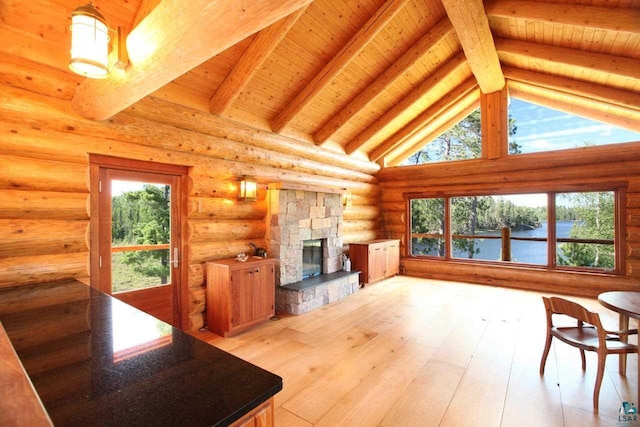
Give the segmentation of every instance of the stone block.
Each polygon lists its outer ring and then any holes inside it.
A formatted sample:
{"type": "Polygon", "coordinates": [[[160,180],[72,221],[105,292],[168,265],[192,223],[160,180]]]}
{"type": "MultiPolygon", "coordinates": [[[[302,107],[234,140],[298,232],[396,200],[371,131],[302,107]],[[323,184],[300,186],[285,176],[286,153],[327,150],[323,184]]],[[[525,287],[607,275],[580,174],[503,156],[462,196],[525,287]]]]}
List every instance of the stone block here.
{"type": "Polygon", "coordinates": [[[309,228],[311,227],[311,218],[303,218],[298,221],[298,225],[300,229],[309,228]]]}
{"type": "Polygon", "coordinates": [[[309,211],[310,213],[310,217],[312,220],[315,219],[323,219],[325,218],[326,208],[322,206],[311,206],[309,211]]]}
{"type": "Polygon", "coordinates": [[[316,200],[317,200],[316,205],[319,206],[325,206],[325,197],[326,195],[327,194],[318,192],[316,200]]]}
{"type": "Polygon", "coordinates": [[[300,241],[308,240],[312,239],[312,232],[311,228],[306,228],[304,229],[300,229],[299,232],[299,237],[300,241]]]}

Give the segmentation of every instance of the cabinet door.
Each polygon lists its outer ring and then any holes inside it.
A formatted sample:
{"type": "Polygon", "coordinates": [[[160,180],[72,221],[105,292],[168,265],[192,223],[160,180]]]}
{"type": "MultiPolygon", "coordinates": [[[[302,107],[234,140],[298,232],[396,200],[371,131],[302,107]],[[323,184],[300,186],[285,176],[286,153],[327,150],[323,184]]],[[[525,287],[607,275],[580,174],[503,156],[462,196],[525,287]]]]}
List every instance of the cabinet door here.
{"type": "Polygon", "coordinates": [[[386,263],[386,253],[383,245],[376,244],[369,246],[369,254],[368,267],[369,273],[368,282],[372,282],[381,279],[385,277],[386,263]]]}
{"type": "Polygon", "coordinates": [[[243,325],[253,320],[253,274],[251,268],[242,268],[231,272],[230,294],[231,298],[231,326],[234,327],[243,325]]]}
{"type": "Polygon", "coordinates": [[[255,319],[262,319],[272,317],[274,314],[275,300],[275,280],[273,263],[268,265],[262,265],[254,269],[253,277],[254,283],[254,309],[255,319]]]}
{"type": "Polygon", "coordinates": [[[399,273],[399,242],[394,242],[389,244],[386,248],[386,277],[390,277],[399,273]]]}

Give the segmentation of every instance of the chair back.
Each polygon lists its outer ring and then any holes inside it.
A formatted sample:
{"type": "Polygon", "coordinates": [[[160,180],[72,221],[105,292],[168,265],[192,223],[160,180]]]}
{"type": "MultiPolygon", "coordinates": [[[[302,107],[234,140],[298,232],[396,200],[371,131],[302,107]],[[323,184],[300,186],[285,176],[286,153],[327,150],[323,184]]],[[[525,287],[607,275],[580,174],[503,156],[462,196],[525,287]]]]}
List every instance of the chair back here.
{"type": "Polygon", "coordinates": [[[579,304],[562,298],[556,297],[547,298],[543,296],[543,299],[547,314],[547,323],[549,328],[553,327],[553,314],[565,315],[578,320],[578,325],[580,326],[585,323],[595,326],[599,333],[603,331],[601,322],[598,313],[588,311],[588,310],[579,304]]]}

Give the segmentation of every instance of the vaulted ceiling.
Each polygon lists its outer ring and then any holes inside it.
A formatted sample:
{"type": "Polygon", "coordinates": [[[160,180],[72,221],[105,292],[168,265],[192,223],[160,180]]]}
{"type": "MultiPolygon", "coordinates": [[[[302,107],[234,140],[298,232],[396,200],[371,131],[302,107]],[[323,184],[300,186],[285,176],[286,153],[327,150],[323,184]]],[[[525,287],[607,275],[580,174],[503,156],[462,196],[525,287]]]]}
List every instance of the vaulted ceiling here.
{"type": "MultiPolygon", "coordinates": [[[[93,119],[106,119],[146,96],[153,96],[336,150],[395,165],[479,106],[480,93],[491,93],[507,87],[512,96],[640,131],[640,0],[550,0],[546,1],[478,0],[247,0],[174,2],[154,0],[94,0],[94,5],[104,14],[111,27],[121,26],[127,31],[131,66],[114,72],[105,80],[86,80],[69,73],[70,80],[81,84],[66,95],[80,114],[93,119]]],[[[63,0],[8,0],[0,2],[0,35],[3,54],[17,57],[67,71],[70,13],[78,4],[63,0]]]]}

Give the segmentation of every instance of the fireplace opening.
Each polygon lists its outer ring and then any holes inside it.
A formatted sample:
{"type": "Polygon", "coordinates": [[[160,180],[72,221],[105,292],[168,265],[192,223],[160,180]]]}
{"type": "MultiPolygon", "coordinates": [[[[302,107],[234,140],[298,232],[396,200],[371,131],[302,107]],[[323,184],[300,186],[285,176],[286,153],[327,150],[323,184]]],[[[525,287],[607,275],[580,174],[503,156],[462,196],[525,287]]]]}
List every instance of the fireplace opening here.
{"type": "Polygon", "coordinates": [[[322,269],[324,253],[324,239],[316,239],[314,240],[307,240],[303,241],[302,265],[303,265],[302,278],[304,279],[322,274],[322,269]]]}

